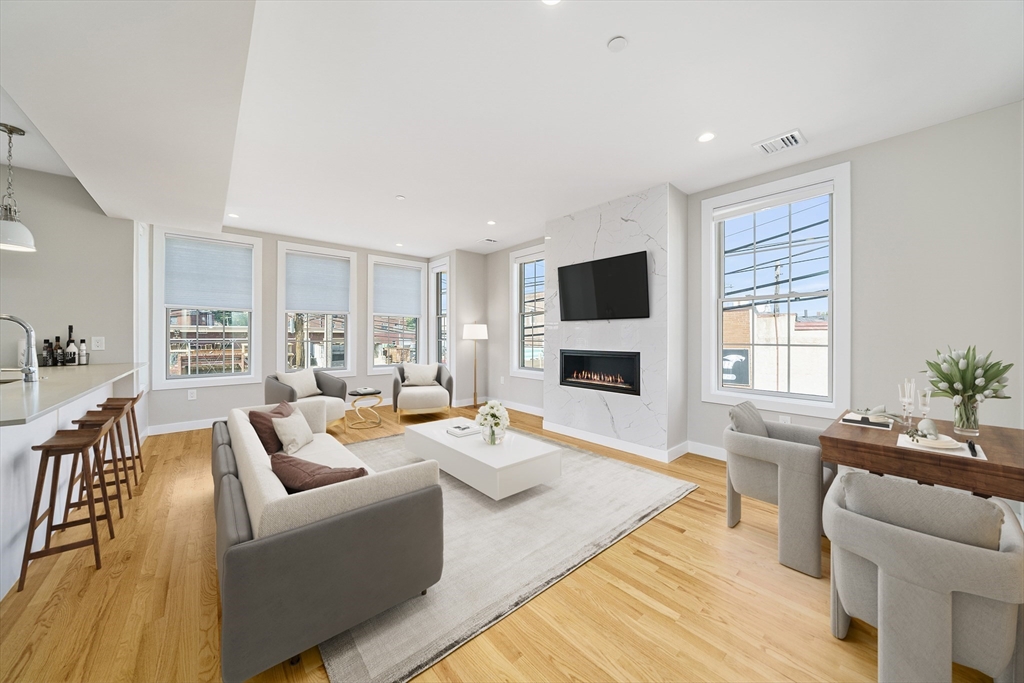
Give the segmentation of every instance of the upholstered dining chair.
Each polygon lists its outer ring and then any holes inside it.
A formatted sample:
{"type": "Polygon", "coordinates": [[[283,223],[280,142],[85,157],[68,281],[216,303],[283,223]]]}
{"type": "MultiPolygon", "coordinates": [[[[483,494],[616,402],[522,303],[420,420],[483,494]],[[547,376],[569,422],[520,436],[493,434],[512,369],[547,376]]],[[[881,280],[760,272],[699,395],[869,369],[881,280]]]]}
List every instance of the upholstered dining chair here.
{"type": "Polygon", "coordinates": [[[407,367],[405,363],[394,366],[393,389],[393,410],[397,412],[400,424],[403,415],[447,411],[449,415],[454,396],[453,378],[447,367],[440,363],[435,363],[427,372],[427,366],[411,364],[407,367]]]}
{"type": "Polygon", "coordinates": [[[822,430],[802,426],[764,421],[752,403],[746,402],[730,408],[731,423],[725,430],[723,437],[727,461],[727,524],[734,528],[741,518],[741,496],[747,496],[778,506],[778,560],[781,564],[816,578],[821,578],[822,500],[836,474],[836,465],[822,462],[818,438],[822,430]]]}
{"type": "Polygon", "coordinates": [[[996,683],[1024,683],[1024,541],[1024,533],[1014,513],[1001,501],[853,470],[842,474],[826,497],[823,513],[824,530],[831,541],[831,626],[834,637],[846,638],[852,616],[878,628],[878,680],[884,683],[896,681],[951,681],[953,661],[995,677],[996,683]]]}

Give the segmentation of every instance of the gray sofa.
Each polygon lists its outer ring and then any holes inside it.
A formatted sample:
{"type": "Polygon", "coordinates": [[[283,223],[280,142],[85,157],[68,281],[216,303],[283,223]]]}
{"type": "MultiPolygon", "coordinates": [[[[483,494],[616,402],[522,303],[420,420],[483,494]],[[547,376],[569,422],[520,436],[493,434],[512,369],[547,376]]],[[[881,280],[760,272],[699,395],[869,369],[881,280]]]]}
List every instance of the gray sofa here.
{"type": "MultiPolygon", "coordinates": [[[[436,462],[428,461],[377,473],[368,467],[369,476],[289,495],[269,467],[269,458],[248,422],[247,409],[237,409],[212,429],[212,464],[217,533],[216,545],[221,607],[221,664],[223,681],[243,681],[402,602],[422,594],[441,578],[443,563],[443,503],[436,462]]],[[[329,466],[367,466],[327,433],[324,401],[308,401],[294,404],[310,424],[315,440],[294,455],[329,466]]]]}
{"type": "Polygon", "coordinates": [[[437,363],[437,371],[435,377],[435,384],[426,386],[405,386],[404,364],[394,365],[393,388],[392,396],[394,411],[398,413],[400,424],[403,414],[418,414],[445,411],[449,413],[453,402],[454,392],[454,384],[452,375],[445,365],[437,363]]]}
{"type": "Polygon", "coordinates": [[[326,369],[314,369],[314,375],[317,386],[322,393],[318,395],[298,399],[295,389],[279,381],[276,374],[268,375],[265,380],[265,395],[264,399],[267,404],[277,404],[281,402],[292,403],[298,401],[305,401],[323,399],[327,406],[327,418],[328,424],[344,417],[347,406],[347,382],[342,378],[334,376],[326,369]]]}

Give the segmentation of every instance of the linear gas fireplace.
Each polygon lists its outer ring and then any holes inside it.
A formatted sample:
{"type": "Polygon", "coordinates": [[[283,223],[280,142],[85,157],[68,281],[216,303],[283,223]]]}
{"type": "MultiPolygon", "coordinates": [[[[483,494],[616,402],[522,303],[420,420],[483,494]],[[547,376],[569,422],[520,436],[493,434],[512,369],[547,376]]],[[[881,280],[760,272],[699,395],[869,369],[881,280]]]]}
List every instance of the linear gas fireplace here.
{"type": "Polygon", "coordinates": [[[640,396],[640,352],[623,352],[562,349],[560,353],[560,385],[635,395],[640,396]]]}

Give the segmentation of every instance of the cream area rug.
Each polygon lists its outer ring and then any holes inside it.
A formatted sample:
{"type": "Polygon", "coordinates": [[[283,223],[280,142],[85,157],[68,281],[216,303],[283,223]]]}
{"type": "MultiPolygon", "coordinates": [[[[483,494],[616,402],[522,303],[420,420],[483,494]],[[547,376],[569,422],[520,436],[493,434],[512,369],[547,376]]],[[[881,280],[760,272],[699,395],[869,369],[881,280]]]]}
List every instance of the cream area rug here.
{"type": "MultiPolygon", "coordinates": [[[[332,683],[405,681],[431,665],[696,488],[694,484],[569,446],[562,449],[562,476],[552,484],[539,486],[497,502],[449,475],[441,473],[444,510],[444,566],[441,580],[426,595],[403,603],[318,646],[332,683]]],[[[420,461],[405,448],[403,435],[349,445],[349,449],[377,472],[420,461]]]]}

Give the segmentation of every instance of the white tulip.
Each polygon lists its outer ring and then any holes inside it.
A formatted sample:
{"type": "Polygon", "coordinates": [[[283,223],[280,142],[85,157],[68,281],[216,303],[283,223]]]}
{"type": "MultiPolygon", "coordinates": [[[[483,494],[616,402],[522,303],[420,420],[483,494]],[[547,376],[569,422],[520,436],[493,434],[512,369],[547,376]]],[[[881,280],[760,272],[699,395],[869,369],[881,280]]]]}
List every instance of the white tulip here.
{"type": "Polygon", "coordinates": [[[945,362],[941,364],[941,369],[944,373],[948,373],[951,371],[951,367],[947,362],[946,364],[945,362]]]}
{"type": "Polygon", "coordinates": [[[949,384],[945,382],[939,382],[938,386],[940,390],[945,391],[949,389],[949,384]]]}
{"type": "Polygon", "coordinates": [[[1007,385],[1009,381],[1009,377],[1008,375],[1004,375],[998,379],[998,383],[1002,385],[1007,385]]]}
{"type": "Polygon", "coordinates": [[[986,382],[985,382],[984,378],[979,378],[975,380],[975,385],[981,387],[985,386],[986,382]]]}
{"type": "Polygon", "coordinates": [[[981,368],[977,368],[975,373],[975,377],[978,378],[983,377],[985,371],[981,368]]]}
{"type": "Polygon", "coordinates": [[[978,395],[976,398],[978,404],[983,403],[985,399],[985,396],[983,395],[978,395]]]}
{"type": "Polygon", "coordinates": [[[958,366],[960,370],[965,370],[967,367],[967,363],[966,359],[961,358],[958,363],[958,366]]]}
{"type": "Polygon", "coordinates": [[[933,380],[937,379],[937,377],[934,372],[929,370],[926,375],[929,380],[933,380]]]}
{"type": "Polygon", "coordinates": [[[955,390],[960,391],[963,389],[963,385],[959,382],[955,382],[953,386],[955,390]]]}
{"type": "Polygon", "coordinates": [[[993,390],[989,389],[985,391],[984,390],[983,395],[987,398],[991,398],[995,393],[993,390]]]}
{"type": "Polygon", "coordinates": [[[954,350],[952,353],[952,357],[953,359],[958,361],[963,357],[963,353],[962,352],[958,350],[954,350]]]}
{"type": "Polygon", "coordinates": [[[1001,388],[1000,390],[996,392],[995,397],[998,398],[1007,398],[1007,396],[1004,391],[1001,388]]]}
{"type": "Polygon", "coordinates": [[[959,406],[963,399],[963,397],[959,395],[955,395],[953,399],[954,406],[959,406]]]}

